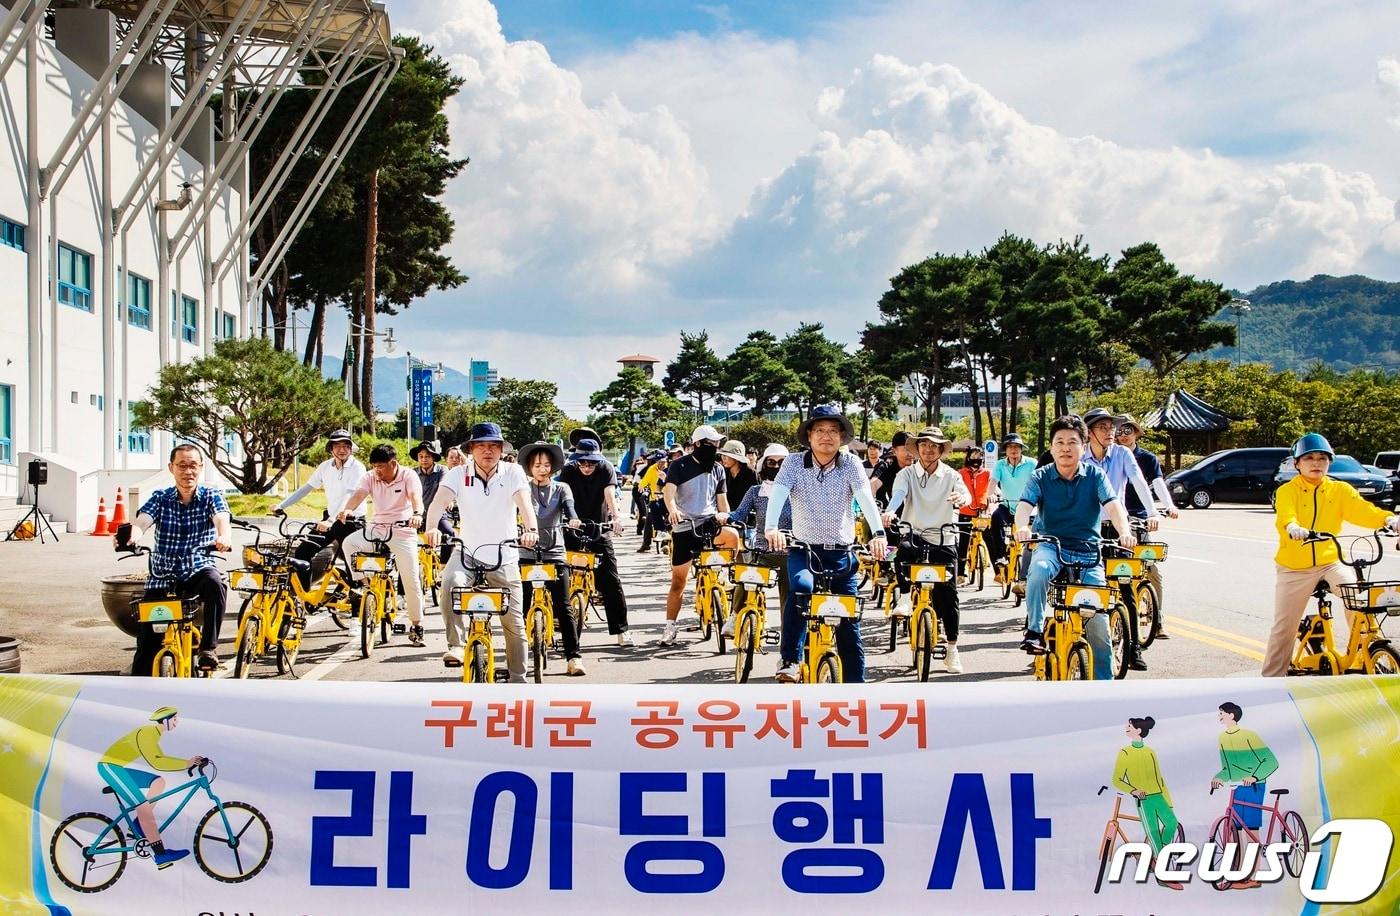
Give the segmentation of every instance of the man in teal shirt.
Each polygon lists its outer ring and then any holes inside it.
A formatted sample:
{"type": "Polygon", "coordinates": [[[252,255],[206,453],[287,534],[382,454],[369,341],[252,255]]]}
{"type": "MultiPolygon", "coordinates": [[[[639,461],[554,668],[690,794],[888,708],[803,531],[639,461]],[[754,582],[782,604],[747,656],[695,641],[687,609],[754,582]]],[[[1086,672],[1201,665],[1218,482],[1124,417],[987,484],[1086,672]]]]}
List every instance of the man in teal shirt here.
{"type": "MultiPolygon", "coordinates": [[[[1015,509],[1035,468],[1034,463],[1024,459],[1024,442],[1019,434],[1011,433],[1002,440],[1003,457],[998,460],[993,467],[989,503],[998,503],[992,514],[992,524],[1007,527],[1013,526],[1015,509]]],[[[1004,582],[1006,557],[994,558],[997,566],[997,582],[1004,582]]],[[[1014,576],[1019,571],[1011,571],[1014,576]]]]}

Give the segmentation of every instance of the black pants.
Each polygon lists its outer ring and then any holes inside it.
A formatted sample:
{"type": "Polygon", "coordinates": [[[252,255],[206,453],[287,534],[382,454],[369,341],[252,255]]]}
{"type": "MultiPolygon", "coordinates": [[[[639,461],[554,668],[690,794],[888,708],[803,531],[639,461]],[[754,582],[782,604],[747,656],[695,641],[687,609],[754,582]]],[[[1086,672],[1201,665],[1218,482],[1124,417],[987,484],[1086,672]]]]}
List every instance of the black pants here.
{"type": "MultiPolygon", "coordinates": [[[[325,532],[309,531],[307,536],[297,547],[293,555],[295,559],[310,563],[313,557],[331,544],[335,544],[336,554],[340,554],[340,545],[348,534],[358,529],[359,524],[334,521],[325,532]]],[[[310,588],[312,571],[310,567],[296,572],[304,590],[310,588]]]]}
{"type": "MultiPolygon", "coordinates": [[[[1127,652],[1129,660],[1133,661],[1140,658],[1139,626],[1135,595],[1131,583],[1127,583],[1118,586],[1120,597],[1127,611],[1130,638],[1127,652]]],[[[1119,535],[1114,525],[1106,521],[1101,523],[1101,534],[1105,543],[1116,544],[1119,535]]]]}
{"type": "MultiPolygon", "coordinates": [[[[895,560],[895,570],[900,593],[908,593],[912,587],[908,572],[910,564],[920,563],[945,564],[955,568],[957,558],[951,546],[918,545],[904,540],[897,549],[895,560]]],[[[954,582],[935,584],[932,589],[932,602],[935,613],[942,626],[945,640],[955,644],[958,638],[960,621],[960,606],[958,593],[954,582]]]]}
{"type": "MultiPolygon", "coordinates": [[[[556,560],[546,560],[557,567],[558,577],[543,584],[550,597],[555,619],[555,627],[562,639],[566,659],[575,659],[580,657],[580,652],[577,626],[571,615],[568,604],[566,580],[568,569],[563,558],[556,560]]],[[[535,582],[523,582],[523,609],[528,610],[532,604],[535,582]]]]}
{"type": "Polygon", "coordinates": [[[628,610],[611,537],[607,536],[591,542],[585,549],[575,532],[565,528],[565,543],[569,550],[587,550],[599,558],[594,572],[597,591],[603,602],[610,635],[617,635],[628,630],[628,610]]]}
{"type": "Polygon", "coordinates": [[[646,520],[645,525],[642,531],[643,542],[641,550],[649,549],[657,532],[668,530],[669,526],[664,500],[658,499],[652,501],[648,504],[644,513],[646,520]]]}
{"type": "MultiPolygon", "coordinates": [[[[203,568],[179,583],[175,590],[182,598],[198,597],[202,602],[203,618],[200,622],[201,638],[198,651],[213,651],[217,648],[219,631],[222,625],[227,603],[227,586],[221,571],[212,566],[203,568]]],[[[131,670],[132,676],[151,676],[153,663],[164,639],[164,633],[156,633],[149,624],[141,624],[131,670]]],[[[169,594],[163,590],[149,590],[142,600],[157,600],[169,594]]]]}

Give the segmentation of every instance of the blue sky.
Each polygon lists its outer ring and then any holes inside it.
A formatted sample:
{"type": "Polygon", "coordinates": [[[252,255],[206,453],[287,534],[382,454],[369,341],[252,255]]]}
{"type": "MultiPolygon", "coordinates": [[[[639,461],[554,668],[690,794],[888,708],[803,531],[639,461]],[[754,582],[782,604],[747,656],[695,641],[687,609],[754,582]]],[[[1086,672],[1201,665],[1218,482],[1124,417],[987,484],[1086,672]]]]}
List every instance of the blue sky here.
{"type": "Polygon", "coordinates": [[[1400,280],[1395,144],[1400,137],[1400,6],[1391,1],[1180,0],[1172,4],[1094,0],[1071,4],[1033,0],[730,3],[396,0],[388,8],[396,28],[423,33],[467,81],[449,110],[455,152],[473,159],[445,196],[458,224],[450,254],[472,281],[462,289],[435,294],[388,321],[416,354],[458,366],[485,355],[506,375],[551,378],[562,386],[562,406],[575,416],[616,371],[615,358],[639,350],[668,360],[681,330],[708,329],[718,350],[727,351],[755,327],[784,332],[804,320],[823,321],[836,337],[853,344],[891,274],[934,251],[981,249],[1006,229],[1046,242],[1079,234],[1109,255],[1144,240],[1155,240],[1183,269],[1244,289],[1272,280],[1354,272],[1400,280]]]}

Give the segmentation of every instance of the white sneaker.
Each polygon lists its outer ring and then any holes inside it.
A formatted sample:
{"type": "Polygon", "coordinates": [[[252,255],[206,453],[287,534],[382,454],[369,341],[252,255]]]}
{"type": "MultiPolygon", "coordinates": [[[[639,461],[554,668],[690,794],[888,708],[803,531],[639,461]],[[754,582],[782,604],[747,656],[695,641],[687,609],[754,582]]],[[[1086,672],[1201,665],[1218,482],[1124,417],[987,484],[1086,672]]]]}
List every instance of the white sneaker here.
{"type": "Polygon", "coordinates": [[[731,614],[726,618],[720,632],[723,636],[732,638],[734,634],[736,615],[731,614]]]}
{"type": "Polygon", "coordinates": [[[963,666],[961,662],[958,650],[956,645],[947,644],[944,665],[946,672],[954,674],[959,674],[963,673],[963,666]]]}
{"type": "Polygon", "coordinates": [[[463,665],[464,661],[464,647],[450,647],[442,654],[442,661],[444,665],[454,667],[459,667],[463,665]]]}
{"type": "Polygon", "coordinates": [[[578,659],[569,659],[567,662],[567,676],[582,676],[586,675],[586,671],[578,659]]]}
{"type": "Polygon", "coordinates": [[[635,642],[629,631],[624,631],[616,635],[616,642],[619,647],[624,647],[631,648],[635,647],[635,642]]]}
{"type": "Polygon", "coordinates": [[[798,679],[800,675],[800,667],[796,664],[789,664],[780,667],[775,676],[777,681],[784,683],[795,683],[798,679]]]}
{"type": "Polygon", "coordinates": [[[663,633],[659,643],[664,646],[668,646],[676,644],[678,637],[678,624],[674,621],[668,621],[665,626],[663,633]]]}
{"type": "Polygon", "coordinates": [[[891,617],[898,617],[907,618],[911,616],[912,604],[912,595],[908,593],[904,593],[899,597],[891,611],[891,617]]]}

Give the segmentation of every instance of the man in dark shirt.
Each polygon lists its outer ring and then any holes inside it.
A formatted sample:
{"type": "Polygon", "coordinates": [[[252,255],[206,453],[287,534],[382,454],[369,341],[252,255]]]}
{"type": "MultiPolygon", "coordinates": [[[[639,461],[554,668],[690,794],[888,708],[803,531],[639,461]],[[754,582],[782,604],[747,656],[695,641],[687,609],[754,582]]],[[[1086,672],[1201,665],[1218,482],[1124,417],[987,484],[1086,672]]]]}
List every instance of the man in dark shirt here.
{"type": "Polygon", "coordinates": [[[619,646],[635,645],[628,631],[628,608],[620,579],[611,535],[622,533],[622,520],[616,500],[616,472],[602,454],[599,443],[595,439],[584,438],[579,440],[564,468],[559,472],[558,481],[569,485],[573,493],[575,510],[582,521],[595,523],[601,527],[599,539],[585,543],[577,532],[565,528],[565,542],[570,550],[585,550],[597,555],[598,563],[595,572],[595,582],[606,613],[609,633],[615,637],[619,646]]]}
{"type": "MultiPolygon", "coordinates": [[[[417,462],[416,472],[422,488],[424,506],[431,506],[434,497],[445,474],[445,469],[437,463],[441,456],[435,443],[428,441],[421,441],[409,453],[411,459],[417,462]]],[[[437,526],[445,539],[452,539],[455,535],[451,518],[444,513],[437,526]]],[[[450,557],[452,548],[449,542],[445,540],[440,550],[444,564],[450,557]]]]}
{"type": "Polygon", "coordinates": [[[726,441],[719,451],[719,457],[726,474],[726,492],[730,506],[737,506],[749,489],[757,483],[756,475],[747,463],[744,443],[731,439],[726,441]]]}
{"type": "Polygon", "coordinates": [[[915,457],[908,445],[909,434],[901,430],[894,435],[891,442],[891,447],[877,463],[871,473],[871,488],[876,498],[877,504],[883,509],[888,503],[893,487],[895,478],[902,469],[913,464],[915,457]]]}

